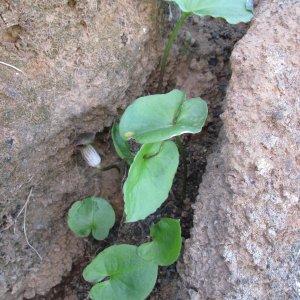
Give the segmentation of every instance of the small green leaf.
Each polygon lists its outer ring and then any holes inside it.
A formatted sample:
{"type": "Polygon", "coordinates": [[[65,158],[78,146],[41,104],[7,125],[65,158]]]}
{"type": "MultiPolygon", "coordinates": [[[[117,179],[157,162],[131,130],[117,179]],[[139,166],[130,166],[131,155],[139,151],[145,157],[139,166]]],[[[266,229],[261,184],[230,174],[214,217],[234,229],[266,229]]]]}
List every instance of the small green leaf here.
{"type": "Polygon", "coordinates": [[[141,300],[146,298],[152,290],[156,281],[158,268],[157,264],[143,259],[138,255],[136,246],[123,244],[124,245],[115,245],[106,249],[99,254],[94,259],[83,271],[83,276],[85,280],[93,283],[100,282],[93,286],[90,292],[91,299],[96,300],[141,300]]]}
{"type": "Polygon", "coordinates": [[[131,152],[129,143],[124,139],[120,136],[119,130],[119,126],[118,124],[114,124],[112,128],[112,132],[111,132],[114,145],[115,148],[117,153],[121,159],[124,159],[129,165],[131,164],[133,160],[133,156],[131,152]]]}
{"type": "Polygon", "coordinates": [[[177,147],[175,143],[170,141],[160,143],[148,144],[143,145],[137,154],[129,170],[128,177],[123,188],[125,205],[126,221],[128,222],[132,222],[143,219],[155,211],[165,200],[168,196],[179,162],[179,155],[177,147]]]}
{"type": "Polygon", "coordinates": [[[115,222],[115,214],[113,209],[109,203],[105,200],[101,198],[97,197],[88,197],[81,201],[78,201],[73,204],[68,213],[68,226],[77,236],[82,237],[87,237],[91,233],[96,240],[100,240],[105,239],[108,235],[109,231],[115,222]]]}
{"type": "Polygon", "coordinates": [[[150,231],[150,235],[154,241],[147,243],[143,244],[138,248],[138,252],[141,257],[146,260],[154,262],[161,266],[167,266],[172,264],[179,258],[182,242],[180,221],[175,219],[167,218],[163,218],[156,224],[151,227],[150,231]]]}
{"type": "Polygon", "coordinates": [[[197,15],[202,16],[206,16],[219,17],[224,18],[227,22],[232,24],[236,24],[240,22],[249,22],[253,16],[253,12],[249,4],[249,0],[169,0],[176,3],[177,3],[181,10],[185,12],[191,12],[197,15]]]}
{"type": "Polygon", "coordinates": [[[159,142],[184,133],[197,133],[201,131],[207,117],[207,105],[205,101],[200,98],[196,98],[189,100],[186,99],[186,94],[183,92],[178,90],[174,90],[166,94],[153,95],[139,98],[125,110],[120,122],[120,134],[123,139],[128,139],[133,138],[138,142],[142,144],[159,142]]]}

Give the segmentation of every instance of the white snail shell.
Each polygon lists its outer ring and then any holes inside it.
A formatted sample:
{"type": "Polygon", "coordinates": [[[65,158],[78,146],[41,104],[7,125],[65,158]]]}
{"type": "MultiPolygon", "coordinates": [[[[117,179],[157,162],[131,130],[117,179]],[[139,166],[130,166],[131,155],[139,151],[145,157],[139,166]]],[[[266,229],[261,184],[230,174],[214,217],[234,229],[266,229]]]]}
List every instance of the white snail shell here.
{"type": "Polygon", "coordinates": [[[81,148],[81,152],[83,157],[89,166],[94,167],[96,168],[100,166],[101,162],[101,158],[97,151],[96,151],[92,145],[88,144],[89,145],[86,145],[81,148]]]}

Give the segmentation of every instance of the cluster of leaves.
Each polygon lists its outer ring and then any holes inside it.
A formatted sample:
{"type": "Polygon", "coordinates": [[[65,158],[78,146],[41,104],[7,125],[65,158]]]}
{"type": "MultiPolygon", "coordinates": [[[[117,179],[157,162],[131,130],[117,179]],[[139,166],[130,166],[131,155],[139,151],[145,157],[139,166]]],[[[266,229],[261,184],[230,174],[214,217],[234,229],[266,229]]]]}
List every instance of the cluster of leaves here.
{"type": "MultiPolygon", "coordinates": [[[[179,162],[179,153],[176,143],[171,139],[186,133],[196,133],[200,132],[205,123],[208,111],[206,102],[199,98],[187,99],[185,92],[178,90],[174,90],[166,94],[153,95],[139,98],[125,110],[119,124],[115,124],[112,129],[112,138],[117,154],[130,166],[127,179],[123,187],[125,206],[126,222],[133,222],[144,219],[159,208],[168,196],[179,162]],[[137,153],[133,155],[129,142],[132,139],[141,146],[137,153]]],[[[145,299],[153,289],[157,278],[158,266],[167,266],[175,262],[179,258],[182,242],[180,225],[179,220],[164,218],[150,228],[150,235],[153,241],[137,246],[124,244],[111,246],[98,254],[84,270],[83,275],[85,280],[94,284],[90,292],[90,297],[95,300],[138,300],[145,299]]],[[[183,12],[168,40],[162,60],[161,69],[163,73],[171,47],[182,25],[191,14],[224,18],[228,23],[248,22],[252,19],[253,5],[252,0],[166,0],[176,3],[183,12]]],[[[115,214],[113,209],[107,201],[98,197],[89,197],[72,205],[68,215],[68,224],[71,230],[79,237],[86,237],[91,234],[97,240],[106,239],[115,221],[115,214]]]]}
{"type": "Polygon", "coordinates": [[[97,256],[84,270],[83,275],[85,280],[95,284],[90,291],[90,297],[95,300],[101,299],[114,300],[124,300],[145,299],[151,292],[155,284],[158,270],[158,266],[167,266],[173,263],[177,260],[180,253],[182,240],[181,239],[181,230],[179,221],[167,218],[163,218],[156,224],[151,227],[150,235],[153,241],[140,245],[139,247],[125,244],[119,245],[114,245],[106,249],[97,256]]]}
{"type": "MultiPolygon", "coordinates": [[[[178,220],[167,218],[162,218],[158,223],[153,225],[150,230],[151,242],[145,243],[138,247],[133,245],[122,244],[109,247],[97,255],[87,267],[83,270],[83,276],[85,280],[94,284],[90,292],[90,297],[95,300],[117,300],[121,299],[125,300],[144,299],[149,295],[155,284],[158,270],[158,266],[168,266],[175,262],[178,258],[180,253],[182,241],[180,224],[178,220]]],[[[75,202],[69,211],[68,218],[68,223],[70,228],[77,236],[86,237],[91,234],[94,238],[98,240],[106,238],[115,220],[115,215],[113,209],[107,201],[101,198],[95,197],[90,197],[80,201],[75,202]]]]}
{"type": "Polygon", "coordinates": [[[133,222],[144,219],[149,215],[157,210],[166,199],[171,188],[172,184],[179,162],[179,153],[175,142],[168,140],[184,133],[195,133],[200,132],[205,122],[208,111],[206,102],[200,98],[187,99],[185,93],[179,90],[174,90],[166,94],[152,95],[139,98],[128,107],[121,118],[118,130],[112,131],[115,148],[122,152],[120,156],[128,161],[132,156],[127,140],[132,139],[139,143],[143,144],[135,156],[129,170],[127,179],[123,187],[126,219],[127,222],[133,222]]]}
{"type": "MultiPolygon", "coordinates": [[[[112,129],[112,137],[117,154],[130,165],[128,176],[123,188],[124,193],[126,222],[132,222],[143,219],[155,211],[167,199],[179,162],[179,152],[175,143],[169,139],[185,133],[193,133],[200,132],[205,122],[207,115],[207,107],[206,102],[199,98],[187,99],[185,92],[175,90],[166,94],[141,97],[128,107],[122,117],[119,125],[115,124],[112,129]],[[132,154],[128,139],[133,139],[142,145],[136,155],[132,154]]],[[[131,245],[114,245],[101,252],[85,269],[83,273],[85,280],[95,284],[90,291],[90,298],[95,299],[126,299],[130,300],[143,299],[150,293],[154,286],[156,281],[158,266],[167,266],[175,262],[180,254],[181,244],[181,230],[179,220],[164,218],[151,227],[150,234],[153,240],[138,247],[131,245]]],[[[96,197],[90,197],[80,201],[75,202],[69,210],[68,219],[69,228],[79,237],[86,237],[91,234],[97,241],[106,238],[115,221],[115,214],[113,209],[106,200],[96,197]]]]}

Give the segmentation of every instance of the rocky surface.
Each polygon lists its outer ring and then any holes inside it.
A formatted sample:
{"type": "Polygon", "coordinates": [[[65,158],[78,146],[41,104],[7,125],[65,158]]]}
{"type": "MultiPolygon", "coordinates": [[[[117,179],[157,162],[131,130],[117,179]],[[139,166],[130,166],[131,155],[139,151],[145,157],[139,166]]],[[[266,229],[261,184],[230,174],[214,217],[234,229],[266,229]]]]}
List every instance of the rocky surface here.
{"type": "MultiPolygon", "coordinates": [[[[119,175],[114,169],[102,175],[98,170],[90,169],[82,162],[74,148],[73,142],[79,134],[87,132],[98,132],[111,125],[114,119],[127,104],[142,93],[143,84],[157,62],[157,27],[158,10],[156,1],[125,0],[109,1],[83,0],[56,1],[27,0],[23,1],[1,1],[0,6],[0,60],[19,68],[22,73],[0,63],[0,270],[0,299],[17,299],[30,298],[37,294],[43,294],[60,282],[62,277],[70,271],[73,261],[83,254],[84,241],[76,238],[68,231],[64,217],[70,205],[81,197],[94,194],[108,196],[115,207],[120,206],[119,175]],[[24,211],[27,215],[25,222],[28,239],[41,256],[42,261],[26,242],[23,227],[24,211]],[[18,215],[28,198],[28,208],[18,215]]],[[[103,164],[109,164],[114,158],[108,149],[105,135],[99,134],[95,143],[103,159],[103,164]]]]}
{"type": "MultiPolygon", "coordinates": [[[[188,169],[188,177],[187,186],[188,194],[185,200],[181,201],[183,172],[182,166],[179,167],[170,196],[164,204],[153,214],[143,221],[123,224],[116,224],[105,241],[99,243],[89,239],[85,244],[85,250],[80,261],[76,261],[69,275],[62,280],[60,284],[51,289],[46,295],[34,297],[35,300],[44,300],[87,299],[91,285],[84,281],[81,275],[83,269],[94,256],[105,248],[113,244],[125,243],[138,245],[149,240],[149,227],[164,217],[180,218],[183,238],[189,238],[192,225],[193,210],[191,206],[198,194],[199,183],[205,170],[207,154],[210,154],[217,138],[221,124],[220,116],[222,103],[224,99],[227,85],[231,75],[229,58],[234,45],[245,33],[249,25],[243,24],[233,26],[220,19],[194,16],[189,18],[173,48],[165,78],[165,90],[169,91],[176,87],[185,90],[189,96],[202,96],[207,102],[209,106],[209,120],[205,128],[200,134],[192,135],[184,135],[183,139],[186,148],[188,169]]],[[[188,299],[186,295],[181,293],[179,276],[175,264],[169,267],[160,268],[155,288],[149,296],[150,300],[173,299],[188,299]]],[[[164,5],[166,13],[163,20],[165,36],[174,25],[179,16],[179,11],[175,5],[164,5]]],[[[143,94],[153,94],[158,92],[159,73],[156,68],[149,79],[143,94]]],[[[112,144],[110,150],[114,151],[112,144]]]]}
{"type": "Polygon", "coordinates": [[[190,239],[185,242],[184,264],[180,266],[182,277],[192,299],[299,299],[299,260],[300,254],[299,215],[299,114],[299,44],[297,40],[299,36],[299,24],[296,13],[299,9],[299,1],[261,0],[256,10],[256,16],[247,34],[238,44],[232,54],[232,75],[223,117],[224,126],[216,150],[210,157],[195,207],[194,226],[190,239]]]}

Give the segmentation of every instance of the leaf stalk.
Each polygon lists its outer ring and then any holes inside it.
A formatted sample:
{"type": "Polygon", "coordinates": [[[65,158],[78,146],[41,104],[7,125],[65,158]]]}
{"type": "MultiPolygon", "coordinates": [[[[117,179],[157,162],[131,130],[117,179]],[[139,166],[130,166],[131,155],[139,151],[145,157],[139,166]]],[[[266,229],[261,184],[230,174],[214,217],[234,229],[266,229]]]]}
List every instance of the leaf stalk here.
{"type": "Polygon", "coordinates": [[[165,71],[169,56],[170,52],[175,41],[180,31],[180,30],[189,16],[193,13],[190,12],[183,12],[181,15],[181,16],[176,23],[175,26],[169,36],[167,41],[161,61],[160,68],[160,85],[162,85],[162,83],[165,71]]]}
{"type": "Polygon", "coordinates": [[[181,140],[180,136],[176,136],[175,141],[177,145],[181,158],[182,158],[183,174],[182,190],[181,195],[181,201],[184,201],[186,196],[187,188],[187,177],[188,169],[186,155],[187,155],[186,152],[185,147],[182,141],[181,140]]]}

